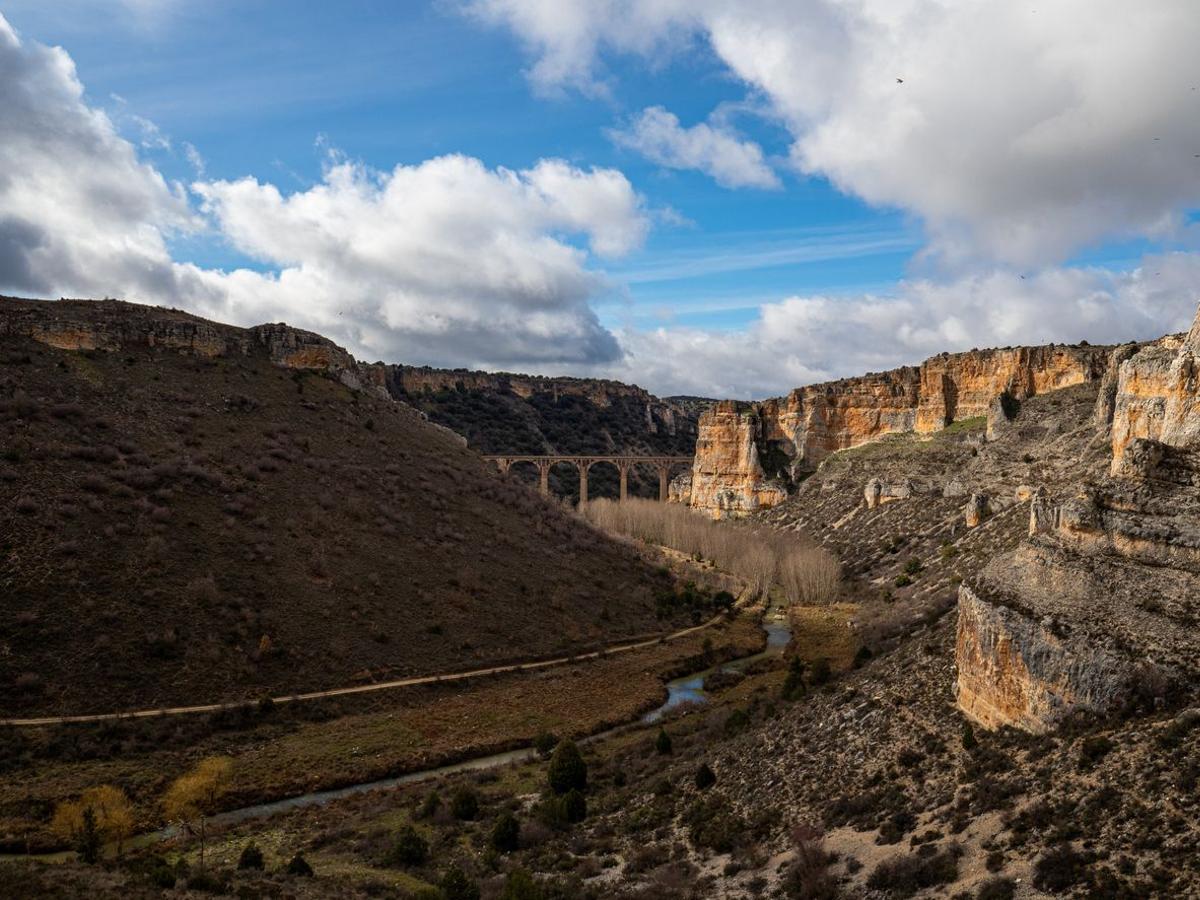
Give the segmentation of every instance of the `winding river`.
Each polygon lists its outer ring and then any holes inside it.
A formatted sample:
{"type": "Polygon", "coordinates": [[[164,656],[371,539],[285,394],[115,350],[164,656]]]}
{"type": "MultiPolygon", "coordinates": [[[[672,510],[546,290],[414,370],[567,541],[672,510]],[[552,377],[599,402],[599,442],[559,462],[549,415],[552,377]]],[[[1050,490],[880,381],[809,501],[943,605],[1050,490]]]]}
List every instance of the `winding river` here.
{"type": "MultiPolygon", "coordinates": [[[[480,771],[529,760],[537,754],[531,747],[477,757],[440,767],[421,770],[398,776],[327,790],[315,791],[279,800],[251,805],[220,813],[209,818],[210,825],[230,825],[257,818],[266,817],[301,808],[324,804],[337,799],[370,791],[383,790],[465,772],[480,771]]],[[[580,743],[587,744],[601,740],[640,724],[655,723],[671,710],[684,704],[704,704],[710,698],[703,686],[706,677],[717,672],[740,672],[757,661],[781,654],[792,636],[785,612],[773,607],[764,617],[763,627],[767,634],[767,645],[763,651],[666,682],[668,697],[660,706],[642,716],[638,722],[619,725],[583,739],[580,743]]],[[[136,836],[128,846],[143,846],[176,835],[174,826],[136,836]]],[[[33,854],[35,858],[47,860],[71,858],[74,854],[70,851],[53,854],[33,854]]],[[[24,855],[0,854],[0,860],[27,859],[24,855]]]]}

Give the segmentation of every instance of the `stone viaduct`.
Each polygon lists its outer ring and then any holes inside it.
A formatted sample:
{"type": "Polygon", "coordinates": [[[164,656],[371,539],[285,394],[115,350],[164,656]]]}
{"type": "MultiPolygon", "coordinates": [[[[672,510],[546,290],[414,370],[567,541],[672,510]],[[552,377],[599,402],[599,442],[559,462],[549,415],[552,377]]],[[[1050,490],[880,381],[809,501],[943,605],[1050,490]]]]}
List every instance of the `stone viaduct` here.
{"type": "Polygon", "coordinates": [[[628,473],[633,466],[643,464],[652,466],[657,470],[659,478],[659,500],[667,501],[671,470],[681,466],[691,467],[694,458],[687,456],[663,456],[629,455],[603,456],[591,455],[487,455],[482,458],[495,462],[502,472],[507,472],[515,464],[528,463],[537,467],[540,478],[540,492],[549,495],[549,474],[552,467],[560,463],[574,465],[579,472],[580,504],[586,503],[588,499],[588,472],[592,466],[602,463],[613,465],[617,469],[620,479],[619,497],[622,502],[627,498],[628,486],[628,473]]]}

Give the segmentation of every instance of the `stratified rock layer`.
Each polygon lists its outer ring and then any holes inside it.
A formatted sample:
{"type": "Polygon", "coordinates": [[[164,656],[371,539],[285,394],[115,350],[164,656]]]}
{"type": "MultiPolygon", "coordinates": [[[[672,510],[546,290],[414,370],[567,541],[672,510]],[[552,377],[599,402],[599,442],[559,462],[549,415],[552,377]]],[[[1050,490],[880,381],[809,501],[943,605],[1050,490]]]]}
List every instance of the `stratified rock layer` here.
{"type": "Polygon", "coordinates": [[[800,388],[783,397],[752,404],[720,404],[700,417],[700,435],[692,477],[691,505],[716,516],[740,514],[782,501],[786,493],[772,479],[790,480],[797,472],[811,470],[830,454],[900,432],[932,433],[960,420],[985,416],[1000,396],[1015,401],[1102,377],[1112,348],[1053,345],[947,354],[931,358],[918,367],[909,367],[800,388]]]}

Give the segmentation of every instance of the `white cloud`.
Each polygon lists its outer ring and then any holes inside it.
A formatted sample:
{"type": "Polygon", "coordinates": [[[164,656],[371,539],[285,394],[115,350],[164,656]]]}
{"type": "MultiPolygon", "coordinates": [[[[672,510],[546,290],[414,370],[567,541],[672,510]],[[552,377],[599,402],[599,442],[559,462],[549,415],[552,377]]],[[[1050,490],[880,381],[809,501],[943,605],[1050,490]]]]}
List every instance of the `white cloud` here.
{"type": "Polygon", "coordinates": [[[652,58],[698,34],[735,76],[770,100],[775,114],[793,133],[792,161],[800,171],[821,176],[874,204],[902,207],[923,217],[938,253],[953,262],[980,257],[1021,265],[1050,264],[1097,240],[1130,235],[1162,236],[1178,228],[1182,212],[1200,203],[1200,21],[1193,0],[1132,4],[1124,0],[1063,0],[1035,5],[999,0],[796,0],[744,0],[736,5],[717,0],[475,0],[467,5],[474,15],[510,26],[537,55],[531,76],[538,87],[591,85],[604,76],[599,59],[607,49],[652,58]]]}
{"type": "Polygon", "coordinates": [[[597,373],[643,384],[661,395],[688,394],[717,397],[756,398],[782,395],[795,386],[917,363],[940,352],[1009,345],[1061,342],[1119,343],[1187,329],[1196,311],[1200,278],[1200,252],[1149,256],[1133,271],[1117,272],[1101,268],[1053,268],[1025,278],[997,269],[945,282],[918,280],[901,283],[893,293],[852,296],[798,296],[762,305],[758,318],[745,330],[725,333],[682,328],[619,334],[628,355],[617,363],[598,368],[597,373]]]}
{"type": "MultiPolygon", "coordinates": [[[[557,160],[545,160],[522,172],[491,168],[466,156],[446,156],[383,173],[332,156],[320,183],[288,195],[254,179],[194,183],[201,210],[191,209],[184,187],[169,184],[120,136],[109,117],[87,105],[73,65],[65,51],[22,42],[0,16],[0,286],[0,291],[41,295],[108,296],[178,306],[240,325],[282,320],[327,334],[367,358],[472,365],[565,364],[609,361],[621,353],[615,337],[600,325],[588,302],[611,286],[588,265],[592,255],[616,257],[639,245],[649,224],[640,199],[624,176],[612,169],[582,170],[557,160]],[[172,235],[212,227],[239,250],[266,263],[271,271],[215,271],[173,261],[166,242],[172,235]],[[571,242],[581,236],[592,252],[571,242]]],[[[203,160],[184,149],[200,171],[203,160]]]]}
{"type": "Polygon", "coordinates": [[[706,173],[723,186],[731,188],[748,187],[776,189],[782,186],[779,178],[765,161],[761,147],[754,142],[742,140],[725,127],[704,123],[685,128],[674,114],[661,107],[646,108],[626,129],[609,131],[610,137],[619,145],[636,151],[658,165],[675,169],[694,170],[706,173]]]}

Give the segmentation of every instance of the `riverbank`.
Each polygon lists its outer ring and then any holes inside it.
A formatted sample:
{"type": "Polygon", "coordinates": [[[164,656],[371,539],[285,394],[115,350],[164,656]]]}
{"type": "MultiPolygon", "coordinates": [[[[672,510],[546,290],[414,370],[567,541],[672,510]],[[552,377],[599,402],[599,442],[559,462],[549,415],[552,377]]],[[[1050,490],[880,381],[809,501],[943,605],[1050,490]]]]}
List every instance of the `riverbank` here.
{"type": "MultiPolygon", "coordinates": [[[[595,659],[551,669],[500,674],[475,682],[418,686],[387,697],[381,694],[357,702],[369,705],[322,721],[277,721],[278,712],[268,712],[263,719],[177,747],[67,762],[37,761],[8,771],[0,784],[0,838],[6,851],[49,850],[56,846],[45,827],[55,804],[101,782],[123,786],[137,805],[140,830],[150,830],[161,821],[155,805],[165,785],[201,756],[220,752],[235,759],[233,786],[221,805],[227,809],[402,775],[527,745],[542,731],[582,737],[636,719],[665,700],[664,680],[717,662],[757,652],[765,640],[754,615],[743,615],[668,643],[657,643],[637,652],[595,659]]],[[[165,723],[146,721],[63,726],[59,729],[103,728],[110,744],[133,744],[136,728],[161,728],[165,723]]]]}

